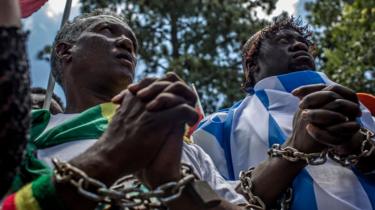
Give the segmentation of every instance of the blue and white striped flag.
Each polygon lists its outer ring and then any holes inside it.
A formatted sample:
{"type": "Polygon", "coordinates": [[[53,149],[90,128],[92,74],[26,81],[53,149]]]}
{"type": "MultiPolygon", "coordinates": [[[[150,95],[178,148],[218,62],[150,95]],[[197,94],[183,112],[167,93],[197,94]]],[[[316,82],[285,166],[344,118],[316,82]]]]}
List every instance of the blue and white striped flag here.
{"type": "MultiPolygon", "coordinates": [[[[239,172],[257,165],[267,158],[267,150],[274,143],[282,144],[291,133],[293,117],[298,108],[299,99],[291,94],[294,89],[304,85],[325,83],[326,84],[335,84],[322,73],[307,70],[288,74],[265,78],[256,84],[247,97],[230,108],[211,115],[202,121],[197,131],[193,134],[194,140],[200,146],[210,155],[221,174],[228,180],[237,180],[239,172]]],[[[303,169],[293,182],[293,192],[294,190],[292,209],[330,210],[337,209],[375,209],[375,180],[371,180],[353,169],[343,167],[331,160],[324,164],[317,166],[308,166],[303,169]]],[[[369,112],[365,107],[361,106],[363,116],[359,119],[363,127],[375,131],[375,124],[369,112]]]]}

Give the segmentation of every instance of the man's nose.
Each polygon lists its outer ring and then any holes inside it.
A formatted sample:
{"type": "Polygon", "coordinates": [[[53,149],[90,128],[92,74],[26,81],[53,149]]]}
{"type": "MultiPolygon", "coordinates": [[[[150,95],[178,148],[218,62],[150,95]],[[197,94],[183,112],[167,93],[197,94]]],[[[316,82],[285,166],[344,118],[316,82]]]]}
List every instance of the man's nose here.
{"type": "Polygon", "coordinates": [[[301,50],[308,51],[308,46],[304,43],[300,41],[296,40],[295,40],[291,46],[289,48],[290,51],[299,51],[301,50]]]}
{"type": "Polygon", "coordinates": [[[124,35],[120,36],[120,37],[116,39],[115,43],[116,47],[118,47],[126,50],[130,52],[130,53],[134,53],[134,51],[133,42],[129,38],[124,35]]]}

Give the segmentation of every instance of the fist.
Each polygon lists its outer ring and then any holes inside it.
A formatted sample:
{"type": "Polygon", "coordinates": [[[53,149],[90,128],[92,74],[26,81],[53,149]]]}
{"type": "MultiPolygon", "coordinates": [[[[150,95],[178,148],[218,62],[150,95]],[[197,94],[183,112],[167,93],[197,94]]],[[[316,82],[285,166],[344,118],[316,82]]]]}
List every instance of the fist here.
{"type": "Polygon", "coordinates": [[[293,133],[290,139],[290,146],[293,146],[305,152],[318,152],[325,148],[338,146],[347,144],[358,131],[360,127],[355,118],[361,115],[359,104],[356,94],[351,90],[342,86],[336,85],[331,86],[321,85],[307,85],[299,88],[293,91],[293,94],[301,99],[299,107],[294,119],[293,128],[293,133]]]}

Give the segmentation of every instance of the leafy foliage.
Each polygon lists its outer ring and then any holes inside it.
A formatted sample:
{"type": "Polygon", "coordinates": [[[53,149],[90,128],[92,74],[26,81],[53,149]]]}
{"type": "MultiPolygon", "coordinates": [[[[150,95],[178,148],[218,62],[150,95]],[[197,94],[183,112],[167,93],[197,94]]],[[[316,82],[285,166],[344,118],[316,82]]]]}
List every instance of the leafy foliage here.
{"type": "Polygon", "coordinates": [[[335,81],[341,84],[349,87],[357,91],[375,93],[375,81],[374,83],[375,70],[375,1],[369,0],[357,0],[353,1],[343,0],[318,0],[315,2],[306,4],[306,8],[311,12],[309,19],[314,26],[319,28],[315,38],[318,44],[318,53],[321,69],[329,75],[335,81]]]}
{"type": "Polygon", "coordinates": [[[129,19],[129,24],[137,35],[140,42],[139,58],[140,64],[137,69],[146,75],[163,73],[169,71],[175,71],[186,81],[195,84],[201,97],[206,112],[212,112],[224,106],[228,106],[244,96],[240,86],[242,82],[241,53],[241,47],[248,37],[265,25],[266,21],[258,18],[256,8],[261,8],[269,14],[275,7],[276,0],[253,1],[245,0],[160,0],[156,1],[140,0],[81,0],[82,6],[82,11],[87,12],[97,8],[110,8],[123,13],[129,19]]]}

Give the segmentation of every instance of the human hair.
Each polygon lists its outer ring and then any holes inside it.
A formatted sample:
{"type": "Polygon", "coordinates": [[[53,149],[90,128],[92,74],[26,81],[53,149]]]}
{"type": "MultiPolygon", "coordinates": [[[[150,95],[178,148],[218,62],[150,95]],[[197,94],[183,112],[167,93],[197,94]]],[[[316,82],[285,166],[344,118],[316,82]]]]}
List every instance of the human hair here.
{"type": "Polygon", "coordinates": [[[254,70],[249,70],[256,67],[256,61],[258,57],[261,45],[264,40],[271,37],[280,31],[284,29],[288,29],[293,30],[301,34],[306,41],[310,52],[314,53],[315,45],[311,42],[311,37],[312,33],[309,28],[309,25],[303,23],[300,18],[296,18],[292,16],[280,16],[275,18],[271,24],[257,32],[247,40],[243,46],[242,51],[242,64],[244,72],[244,82],[242,86],[246,89],[255,85],[254,72],[254,70]]]}
{"type": "MultiPolygon", "coordinates": [[[[46,95],[47,92],[46,89],[39,87],[32,87],[31,89],[31,93],[33,94],[37,94],[46,95]]],[[[53,92],[52,97],[60,106],[61,108],[65,107],[63,105],[62,99],[54,93],[53,92]]]]}
{"type": "MultiPolygon", "coordinates": [[[[119,15],[114,12],[108,10],[98,9],[90,13],[85,13],[81,15],[74,18],[71,22],[69,21],[59,30],[55,38],[54,42],[52,46],[51,59],[51,67],[53,75],[58,83],[62,86],[62,60],[57,56],[56,51],[56,47],[58,43],[64,42],[72,44],[75,43],[82,33],[89,29],[93,24],[97,22],[97,19],[91,17],[100,16],[110,16],[118,19],[128,25],[126,19],[123,15],[119,15]]],[[[133,42],[135,51],[137,50],[138,44],[135,36],[133,31],[129,28],[135,40],[133,42]]]]}

